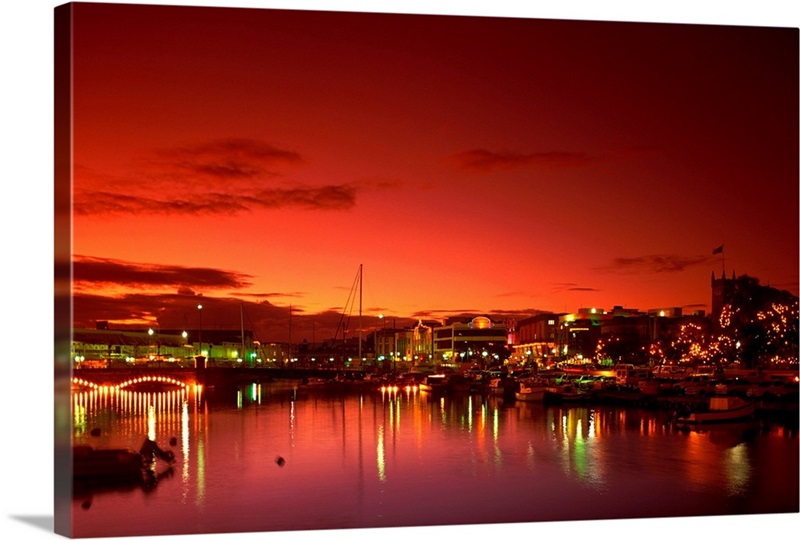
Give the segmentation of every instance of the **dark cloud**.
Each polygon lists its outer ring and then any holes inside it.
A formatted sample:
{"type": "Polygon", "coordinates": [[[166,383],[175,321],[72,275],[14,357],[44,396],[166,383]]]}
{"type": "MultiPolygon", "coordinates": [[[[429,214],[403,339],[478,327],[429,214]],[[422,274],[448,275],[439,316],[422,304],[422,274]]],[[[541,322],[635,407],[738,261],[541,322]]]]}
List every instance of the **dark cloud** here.
{"type": "Polygon", "coordinates": [[[455,154],[449,157],[449,162],[458,168],[472,171],[487,172],[499,169],[513,169],[530,167],[545,168],[559,168],[585,166],[593,160],[585,153],[562,152],[541,152],[531,153],[497,152],[484,149],[474,149],[455,154]]]}
{"type": "Polygon", "coordinates": [[[157,287],[176,287],[181,295],[195,295],[191,288],[217,289],[242,288],[250,285],[248,279],[252,277],[241,273],[209,268],[201,268],[166,265],[146,264],[110,259],[77,256],[73,263],[73,276],[77,286],[86,285],[118,284],[134,288],[157,287]]]}
{"type": "Polygon", "coordinates": [[[276,298],[300,298],[306,295],[302,292],[268,292],[266,293],[233,293],[234,296],[241,297],[251,298],[251,299],[267,301],[267,299],[276,298]]]}
{"type": "Polygon", "coordinates": [[[543,313],[547,313],[547,311],[533,308],[522,310],[493,310],[488,313],[488,316],[493,319],[512,319],[519,320],[535,316],[543,313]]]}
{"type": "Polygon", "coordinates": [[[127,214],[146,215],[151,214],[162,215],[175,214],[204,215],[228,215],[235,212],[263,209],[294,208],[306,210],[349,210],[355,206],[357,190],[353,185],[329,185],[318,187],[301,187],[265,189],[248,194],[240,191],[233,193],[212,192],[179,196],[164,192],[155,197],[101,191],[84,193],[77,196],[74,205],[75,215],[127,214]]]}
{"type": "Polygon", "coordinates": [[[78,215],[132,214],[139,215],[216,215],[264,209],[292,208],[306,210],[348,210],[355,206],[357,193],[365,187],[355,183],[331,183],[323,185],[310,185],[278,183],[276,179],[285,167],[304,163],[304,159],[296,152],[279,148],[264,142],[252,139],[230,138],[173,148],[156,150],[151,157],[131,167],[132,172],[128,178],[115,177],[77,165],[76,170],[82,180],[76,184],[85,187],[74,192],[74,212],[78,215]]]}
{"type": "Polygon", "coordinates": [[[276,169],[288,165],[295,165],[303,163],[301,156],[295,152],[278,148],[262,141],[242,138],[228,138],[157,151],[157,155],[165,159],[162,165],[173,168],[179,173],[221,179],[256,178],[275,174],[276,169]]]}
{"type": "Polygon", "coordinates": [[[320,210],[343,210],[352,208],[355,204],[356,198],[356,187],[348,185],[329,185],[320,187],[302,187],[287,189],[273,189],[261,191],[255,198],[249,201],[253,207],[271,208],[284,207],[295,207],[303,209],[320,210]]]}
{"type": "Polygon", "coordinates": [[[575,283],[568,282],[564,283],[558,283],[554,284],[554,288],[555,292],[562,292],[566,291],[577,292],[600,292],[600,289],[593,288],[589,287],[581,286],[575,283]]]}
{"type": "Polygon", "coordinates": [[[626,258],[616,258],[608,266],[599,267],[594,269],[600,272],[633,274],[634,273],[668,273],[681,272],[688,268],[703,264],[711,259],[707,256],[656,255],[647,255],[643,256],[626,258]]]}

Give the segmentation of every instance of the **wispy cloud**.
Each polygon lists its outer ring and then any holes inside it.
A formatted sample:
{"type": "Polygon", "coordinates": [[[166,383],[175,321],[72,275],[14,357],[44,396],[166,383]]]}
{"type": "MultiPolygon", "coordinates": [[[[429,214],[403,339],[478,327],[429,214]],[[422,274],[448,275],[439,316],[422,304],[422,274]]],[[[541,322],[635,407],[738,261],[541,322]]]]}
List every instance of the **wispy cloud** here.
{"type": "Polygon", "coordinates": [[[285,166],[302,164],[303,160],[299,153],[283,149],[259,140],[243,138],[227,138],[155,151],[156,155],[163,158],[162,166],[174,169],[178,173],[215,179],[257,178],[273,175],[277,169],[285,166]]]}
{"type": "Polygon", "coordinates": [[[147,264],[112,259],[76,256],[73,263],[73,275],[77,287],[84,286],[118,285],[131,288],[162,287],[174,287],[183,295],[193,295],[193,288],[212,289],[236,289],[249,286],[251,276],[237,272],[208,268],[186,267],[182,266],[147,264]]]}
{"type": "Polygon", "coordinates": [[[139,215],[229,215],[234,212],[288,208],[303,210],[349,210],[355,206],[358,191],[365,188],[356,182],[332,183],[312,185],[286,181],[284,171],[286,167],[306,163],[299,153],[256,140],[231,138],[172,148],[159,149],[132,167],[127,177],[114,176],[80,166],[75,169],[80,179],[74,194],[74,211],[76,215],[134,214],[139,215]]]}
{"type": "Polygon", "coordinates": [[[590,163],[594,159],[584,153],[566,152],[557,151],[525,153],[509,152],[498,152],[485,149],[472,149],[449,156],[448,161],[457,168],[478,172],[488,172],[500,169],[513,169],[533,167],[540,168],[551,168],[582,167],[590,163]]]}
{"type": "Polygon", "coordinates": [[[328,185],[319,187],[301,187],[265,189],[248,194],[240,191],[235,193],[210,192],[199,195],[175,196],[164,191],[155,197],[101,191],[81,194],[75,201],[74,210],[76,215],[118,214],[122,213],[141,215],[154,214],[227,215],[237,211],[251,211],[261,209],[293,208],[307,210],[347,210],[353,208],[356,203],[357,187],[350,185],[328,185]]]}
{"type": "Polygon", "coordinates": [[[582,286],[578,284],[569,282],[563,283],[555,283],[553,286],[554,292],[563,292],[567,291],[572,292],[600,292],[600,289],[590,287],[582,286]]]}
{"type": "Polygon", "coordinates": [[[616,258],[607,265],[595,268],[596,271],[610,273],[636,274],[637,273],[667,273],[682,272],[688,268],[703,264],[709,261],[712,257],[706,256],[659,255],[645,255],[636,257],[622,257],[616,258]]]}

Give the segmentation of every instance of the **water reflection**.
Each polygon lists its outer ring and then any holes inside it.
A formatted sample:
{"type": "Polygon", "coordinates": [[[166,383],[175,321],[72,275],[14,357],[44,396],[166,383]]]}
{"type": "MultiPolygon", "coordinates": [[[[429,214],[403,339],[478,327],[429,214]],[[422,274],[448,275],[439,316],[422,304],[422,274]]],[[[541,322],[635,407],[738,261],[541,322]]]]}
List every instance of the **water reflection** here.
{"type": "Polygon", "coordinates": [[[307,389],[288,384],[256,384],[210,392],[191,388],[159,393],[92,390],[74,394],[73,424],[76,443],[137,448],[146,435],[159,442],[176,437],[176,477],[152,494],[149,501],[109,495],[102,511],[96,504],[93,513],[122,517],[95,521],[76,516],[76,535],[159,534],[152,524],[140,524],[129,516],[145,510],[173,524],[161,533],[217,532],[342,527],[359,527],[661,516],[797,510],[797,427],[766,424],[710,430],[676,428],[667,414],[633,409],[505,402],[500,398],[475,395],[440,397],[401,387],[353,396],[307,389]],[[465,513],[465,499],[482,501],[465,513]],[[615,504],[597,504],[600,494],[615,504]],[[102,436],[92,437],[92,429],[100,427],[102,436]]]}

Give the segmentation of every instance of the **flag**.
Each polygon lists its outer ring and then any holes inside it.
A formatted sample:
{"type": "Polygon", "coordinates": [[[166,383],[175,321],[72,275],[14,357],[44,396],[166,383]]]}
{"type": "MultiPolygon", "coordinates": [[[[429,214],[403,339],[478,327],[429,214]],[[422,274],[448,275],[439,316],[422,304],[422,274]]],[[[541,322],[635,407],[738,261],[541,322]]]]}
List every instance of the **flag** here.
{"type": "Polygon", "coordinates": [[[720,245],[720,246],[716,248],[712,251],[712,255],[714,255],[719,254],[723,252],[723,245],[720,245]]]}

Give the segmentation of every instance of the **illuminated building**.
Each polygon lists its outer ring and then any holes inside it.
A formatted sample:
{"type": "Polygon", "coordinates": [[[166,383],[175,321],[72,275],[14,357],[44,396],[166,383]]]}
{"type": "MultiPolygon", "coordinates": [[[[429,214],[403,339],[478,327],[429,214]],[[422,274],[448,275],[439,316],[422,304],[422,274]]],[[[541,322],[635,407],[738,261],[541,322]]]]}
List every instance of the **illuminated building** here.
{"type": "Polygon", "coordinates": [[[514,353],[512,357],[514,363],[525,364],[533,362],[546,364],[548,359],[557,355],[559,317],[564,314],[546,313],[520,320],[516,325],[515,334],[515,343],[513,347],[514,353]]]}
{"type": "Polygon", "coordinates": [[[104,367],[114,364],[150,363],[155,362],[190,362],[193,366],[193,358],[199,354],[207,357],[209,361],[218,364],[241,364],[247,362],[252,365],[263,353],[255,350],[252,331],[203,329],[203,351],[199,350],[198,331],[190,329],[186,330],[155,329],[141,330],[126,330],[110,329],[106,323],[100,322],[95,329],[77,328],[73,329],[71,348],[71,356],[78,366],[87,367],[104,367]]]}
{"type": "Polygon", "coordinates": [[[507,354],[508,337],[506,326],[503,322],[495,322],[484,316],[479,316],[470,320],[450,323],[434,330],[433,355],[436,362],[457,367],[464,365],[478,364],[484,366],[505,361],[507,354]]]}
{"type": "Polygon", "coordinates": [[[737,278],[734,270],[731,278],[727,278],[724,269],[721,278],[716,279],[714,271],[711,276],[712,296],[711,320],[718,325],[724,306],[732,305],[745,311],[754,312],[773,302],[788,304],[797,304],[797,297],[786,291],[767,286],[761,285],[757,278],[744,275],[737,278]]]}

